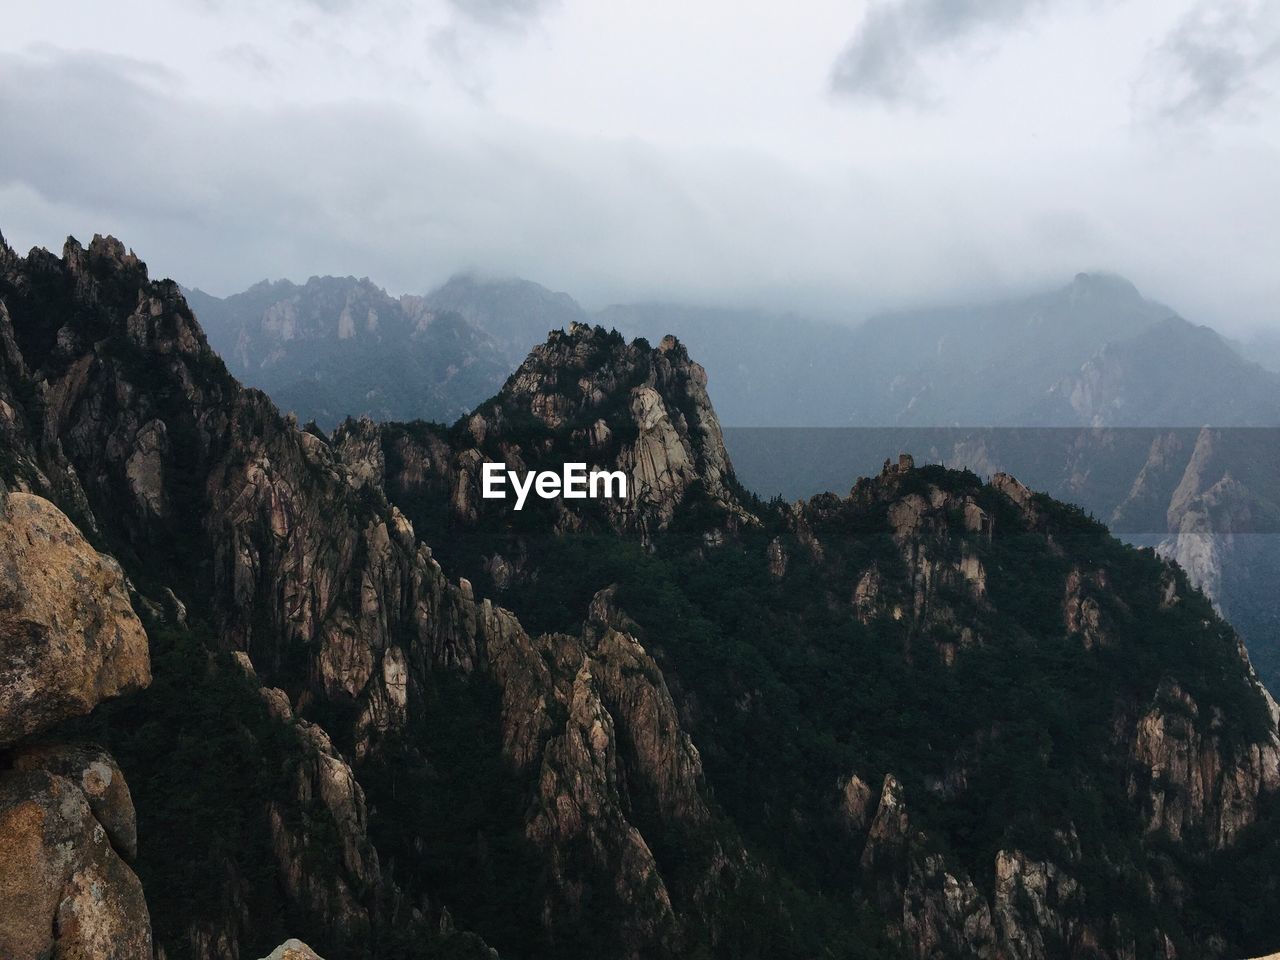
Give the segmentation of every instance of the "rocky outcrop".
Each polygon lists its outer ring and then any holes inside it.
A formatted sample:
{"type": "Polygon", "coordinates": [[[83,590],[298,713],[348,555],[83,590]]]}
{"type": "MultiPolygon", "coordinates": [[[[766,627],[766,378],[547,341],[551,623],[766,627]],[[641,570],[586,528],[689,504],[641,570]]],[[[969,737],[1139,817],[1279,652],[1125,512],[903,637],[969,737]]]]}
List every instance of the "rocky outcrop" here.
{"type": "MultiPolygon", "coordinates": [[[[466,431],[408,433],[395,426],[387,430],[397,456],[387,482],[393,497],[420,498],[425,494],[448,495],[454,519],[469,526],[502,509],[480,498],[480,471],[484,462],[503,462],[512,470],[559,469],[564,462],[584,461],[590,470],[622,471],[628,479],[628,497],[596,503],[611,531],[649,541],[671,523],[681,505],[692,495],[706,498],[728,529],[756,522],[740,501],[720,426],[706,392],[706,374],[674,337],[666,337],[655,350],[642,340],[628,343],[617,334],[576,322],[568,331],[553,331],[545,343],[535,348],[495,398],[466,420],[466,431]],[[540,426],[532,433],[526,428],[531,420],[540,426]]],[[[592,512],[563,499],[553,504],[555,530],[577,530],[594,523],[592,512]]]]}
{"type": "Polygon", "coordinates": [[[995,870],[994,916],[1006,957],[1022,960],[1053,956],[1089,956],[1099,950],[1099,937],[1076,918],[1081,906],[1081,886],[1054,863],[1033,860],[1021,852],[1000,850],[996,855],[995,870]]]}
{"type": "MultiPolygon", "coordinates": [[[[1280,740],[1274,733],[1269,741],[1244,745],[1226,751],[1218,737],[1206,733],[1199,705],[1174,681],[1165,681],[1153,702],[1137,722],[1132,751],[1136,766],[1129,782],[1129,795],[1141,804],[1148,832],[1159,832],[1177,842],[1189,828],[1203,831],[1209,842],[1219,849],[1228,846],[1258,815],[1258,798],[1280,788],[1280,740]]],[[[1268,697],[1273,719],[1280,713],[1268,697]]]]}
{"type": "Polygon", "coordinates": [[[913,958],[961,955],[985,958],[998,957],[990,906],[966,875],[953,873],[940,853],[931,850],[927,834],[912,826],[901,783],[891,774],[885,776],[876,812],[871,822],[861,861],[866,878],[880,907],[890,919],[891,927],[913,958]]]}
{"type": "Polygon", "coordinates": [[[1083,573],[1077,568],[1073,568],[1067,577],[1063,605],[1063,616],[1067,633],[1079,635],[1086,649],[1091,649],[1107,642],[1108,637],[1102,607],[1094,592],[1104,592],[1107,586],[1105,573],[1100,571],[1083,573]]]}
{"type": "Polygon", "coordinates": [[[0,682],[0,747],[71,717],[86,713],[102,700],[141,689],[151,681],[146,634],[132,608],[121,569],[115,561],[93,549],[66,516],[46,500],[28,493],[0,494],[0,682]]]}
{"type": "Polygon", "coordinates": [[[958,493],[933,484],[916,482],[920,476],[911,457],[904,453],[895,464],[887,460],[879,477],[859,479],[844,502],[815,498],[804,509],[812,521],[850,508],[883,510],[888,531],[908,574],[907,589],[887,590],[880,568],[872,566],[862,572],[852,592],[852,604],[858,619],[867,624],[877,616],[886,616],[896,621],[905,620],[921,633],[939,625],[956,634],[954,641],[943,641],[943,656],[952,663],[962,639],[964,646],[975,642],[972,630],[961,631],[947,605],[939,602],[943,593],[959,588],[981,604],[987,592],[987,575],[979,550],[993,536],[994,520],[970,493],[958,493]]]}
{"type": "Polygon", "coordinates": [[[138,843],[134,805],[127,783],[114,758],[94,744],[80,743],[39,742],[22,746],[10,754],[9,760],[16,771],[43,771],[66,779],[75,784],[84,796],[92,814],[105,831],[112,846],[126,861],[132,862],[136,856],[138,843]]]}
{"type": "MultiPolygon", "coordinates": [[[[645,808],[658,817],[663,829],[694,836],[709,829],[713,818],[703,797],[701,758],[681,723],[660,669],[636,638],[613,627],[629,621],[613,604],[609,591],[602,591],[592,603],[592,617],[582,637],[555,634],[529,639],[504,612],[487,609],[482,618],[494,672],[504,690],[503,736],[510,759],[534,775],[537,791],[525,832],[548,857],[548,891],[544,909],[553,930],[590,927],[603,894],[621,931],[622,955],[637,958],[677,954],[683,927],[703,909],[701,889],[671,891],[654,853],[632,811],[645,808]]],[[[714,841],[696,860],[704,880],[740,868],[742,857],[714,841]]]]}
{"type": "Polygon", "coordinates": [[[146,960],[152,956],[150,921],[141,885],[124,860],[125,851],[114,845],[115,838],[133,833],[133,823],[121,823],[126,811],[104,799],[117,772],[100,760],[74,780],[39,766],[33,759],[32,767],[15,769],[0,775],[0,844],[6,852],[0,870],[0,955],[17,960],[38,960],[51,956],[113,960],[146,960]],[[106,824],[95,815],[95,806],[105,812],[106,824]]]}

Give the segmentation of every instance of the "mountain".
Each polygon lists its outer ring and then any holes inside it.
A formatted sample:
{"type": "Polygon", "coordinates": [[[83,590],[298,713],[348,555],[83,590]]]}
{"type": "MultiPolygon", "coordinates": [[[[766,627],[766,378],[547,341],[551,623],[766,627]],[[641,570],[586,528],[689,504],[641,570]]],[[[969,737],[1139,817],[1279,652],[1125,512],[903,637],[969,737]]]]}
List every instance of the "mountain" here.
{"type": "Polygon", "coordinates": [[[568,329],[572,324],[588,320],[582,308],[566,293],[552,291],[536,283],[518,278],[488,278],[470,274],[458,274],[423,298],[424,306],[435,312],[457,314],[495,339],[510,371],[519,365],[530,350],[544,339],[550,330],[568,329]]]}
{"type": "Polygon", "coordinates": [[[261,283],[223,300],[196,290],[183,291],[206,326],[213,345],[229,362],[231,371],[245,383],[267,391],[281,407],[330,428],[348,415],[367,415],[385,419],[434,419],[451,421],[497,389],[510,369],[497,342],[455,313],[429,310],[419,298],[392,298],[365,278],[313,277],[301,286],[285,281],[261,283]]]}
{"type": "MultiPolygon", "coordinates": [[[[143,263],[110,238],[20,257],[0,244],[0,463],[6,488],[56,505],[98,549],[116,556],[148,632],[152,684],[51,731],[101,742],[128,780],[137,810],[137,870],[157,944],[168,957],[256,956],[297,935],[325,956],[582,957],[1235,957],[1276,948],[1280,899],[1280,730],[1236,636],[1177,566],[1114,540],[1101,525],[1002,474],[991,480],[900,458],[850,491],[788,506],[743,491],[723,444],[706,373],[674,338],[653,346],[579,323],[537,347],[497,395],[451,426],[347,421],[331,434],[300,429],[260,393],[240,387],[213,351],[176,284],[148,279],[143,263]],[[480,463],[500,455],[515,470],[581,460],[629,477],[626,501],[535,499],[523,510],[475,495],[480,463]]],[[[21,615],[0,620],[6,651],[30,646],[21,615]]],[[[0,931],[14,929],[20,912],[6,906],[0,931]]]]}
{"type": "Polygon", "coordinates": [[[1113,523],[1127,536],[1177,557],[1244,635],[1267,683],[1280,691],[1280,598],[1261,585],[1280,577],[1280,526],[1257,520],[1274,514],[1277,474],[1255,468],[1272,462],[1273,430],[1280,422],[1280,376],[1242,357],[1237,348],[1211,329],[1185,321],[1117,276],[1081,274],[1063,289],[1009,301],[882,315],[854,329],[762,314],[653,305],[611,308],[600,315],[633,335],[676,329],[705,362],[743,482],[762,496],[805,497],[846,484],[849,476],[875,469],[885,456],[910,448],[926,459],[989,474],[1006,470],[1113,523]],[[1187,503],[1173,500],[1204,424],[1235,435],[1223,443],[1211,477],[1192,469],[1186,480],[1200,491],[1231,479],[1236,523],[1182,517],[1187,503]],[[1179,435],[1177,466],[1157,500],[1146,464],[1149,450],[1166,431],[1179,435]],[[1145,513],[1119,513],[1135,483],[1145,484],[1145,513]]]}
{"type": "Polygon", "coordinates": [[[1206,424],[1222,427],[1280,426],[1280,375],[1242,359],[1226,340],[1206,326],[1197,326],[1174,316],[1146,327],[1132,337],[1107,343],[1074,372],[1054,385],[1034,421],[1069,422],[1074,417],[1092,426],[1198,426],[1206,424]]]}
{"type": "Polygon", "coordinates": [[[1150,426],[1257,425],[1280,423],[1280,377],[1245,360],[1218,333],[1181,321],[1171,309],[1143,298],[1128,280],[1104,274],[1081,274],[1061,289],[1018,299],[879,315],[853,327],[744,311],[704,310],[658,305],[607,308],[598,317],[632,336],[656,337],[677,329],[708,367],[726,424],[736,427],[1150,426]]]}
{"type": "Polygon", "coordinates": [[[1255,332],[1246,342],[1236,344],[1237,348],[1242,355],[1269,370],[1280,373],[1280,333],[1268,330],[1255,332]]]}
{"type": "Polygon", "coordinates": [[[525,280],[458,275],[425,297],[392,298],[365,279],[314,277],[304,285],[265,282],[225,300],[187,290],[193,308],[237,377],[268,392],[283,407],[330,428],[347,415],[451,421],[493,393],[548,331],[591,321],[655,341],[675,329],[708,366],[726,422],[734,426],[1131,426],[1268,425],[1280,422],[1280,376],[1243,358],[1235,345],[1142,296],[1127,280],[1106,274],[1080,274],[1065,288],[1015,300],[879,315],[856,327],[747,310],[730,310],[661,303],[614,305],[589,315],[570,297],[525,280]]]}
{"type": "Polygon", "coordinates": [[[534,345],[550,331],[585,319],[585,314],[569,296],[520,279],[484,279],[465,274],[454,277],[426,296],[408,295],[395,299],[364,277],[312,277],[302,286],[286,280],[259,283],[243,292],[222,299],[192,288],[183,291],[216,349],[239,379],[270,394],[280,407],[330,429],[348,416],[368,416],[383,420],[430,420],[450,422],[493,394],[534,345]]]}
{"type": "MultiPolygon", "coordinates": [[[[1155,435],[1144,431],[1103,443],[1079,434],[1069,442],[1024,429],[1029,426],[1109,428],[1262,427],[1280,424],[1280,377],[1241,356],[1241,347],[1143,297],[1129,281],[1108,274],[1080,274],[1061,289],[1012,300],[880,315],[855,328],[747,310],[726,310],[667,303],[615,304],[590,318],[630,336],[660,337],[673,329],[707,362],[720,409],[730,424],[854,427],[860,434],[770,434],[729,427],[729,443],[738,453],[748,485],[763,494],[807,495],[839,485],[903,447],[933,454],[931,459],[988,473],[1010,471],[1113,522],[1135,542],[1152,544],[1185,561],[1194,579],[1243,632],[1267,683],[1280,691],[1280,600],[1257,585],[1280,574],[1280,530],[1213,530],[1201,523],[1192,537],[1170,501],[1175,483],[1160,505],[1148,498],[1143,521],[1116,513],[1138,477],[1155,435]],[[961,434],[877,432],[881,426],[932,428],[952,424],[1017,429],[997,443],[984,428],[961,434]]],[[[344,323],[367,348],[342,347],[324,361],[306,360],[311,376],[285,385],[262,384],[278,403],[332,426],[341,412],[365,412],[380,419],[453,419],[491,393],[550,327],[568,329],[588,317],[571,298],[526,281],[459,275],[425,298],[401,297],[400,310],[434,318],[436,338],[417,353],[380,340],[349,320],[344,323]],[[483,355],[491,361],[468,368],[484,375],[448,381],[458,356],[483,355]],[[439,343],[450,319],[457,342],[439,343]],[[359,384],[346,373],[361,355],[359,384]]],[[[227,345],[241,357],[305,356],[310,336],[335,338],[349,298],[360,316],[394,315],[397,304],[368,283],[328,280],[307,286],[360,286],[360,295],[328,296],[326,309],[273,307],[293,285],[260,285],[240,297],[274,334],[227,345]],[[323,332],[299,333],[298,316],[330,318],[323,332]]],[[[1238,475],[1267,454],[1231,443],[1235,463],[1221,462],[1214,480],[1238,475]]],[[[1270,511],[1274,478],[1257,477],[1236,499],[1253,498],[1252,514],[1270,511]]],[[[201,317],[211,308],[196,301],[201,317]]]]}

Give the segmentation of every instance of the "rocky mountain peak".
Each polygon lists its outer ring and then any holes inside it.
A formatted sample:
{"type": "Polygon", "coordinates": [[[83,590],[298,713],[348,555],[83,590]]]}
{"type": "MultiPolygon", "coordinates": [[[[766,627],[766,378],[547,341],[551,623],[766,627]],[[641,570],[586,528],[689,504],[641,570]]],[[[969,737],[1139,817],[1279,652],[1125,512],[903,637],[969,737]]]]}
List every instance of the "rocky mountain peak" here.
{"type": "Polygon", "coordinates": [[[447,491],[455,520],[470,524],[506,517],[511,505],[484,501],[481,495],[481,472],[484,462],[501,462],[512,470],[560,470],[564,463],[584,462],[589,470],[622,471],[629,479],[626,499],[571,503],[560,499],[550,507],[556,514],[555,529],[578,529],[600,523],[616,532],[637,535],[646,542],[670,524],[681,505],[693,498],[706,501],[728,527],[756,522],[745,507],[706,388],[706,374],[675,337],[666,337],[656,349],[643,339],[629,342],[616,331],[574,322],[565,329],[552,331],[529,355],[496,396],[451,430],[427,429],[412,433],[391,427],[394,455],[388,471],[388,488],[402,496],[429,489],[447,491]]]}

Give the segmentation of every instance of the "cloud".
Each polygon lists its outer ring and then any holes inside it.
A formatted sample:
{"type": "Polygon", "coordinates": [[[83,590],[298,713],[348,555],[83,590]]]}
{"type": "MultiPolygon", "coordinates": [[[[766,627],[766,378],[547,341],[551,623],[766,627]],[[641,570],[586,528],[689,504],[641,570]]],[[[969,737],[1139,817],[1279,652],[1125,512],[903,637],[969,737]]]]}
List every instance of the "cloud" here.
{"type": "Polygon", "coordinates": [[[529,23],[537,19],[558,3],[558,0],[448,0],[449,6],[472,21],[480,24],[505,28],[521,29],[529,23]]]}
{"type": "Polygon", "coordinates": [[[1110,154],[1093,144],[990,157],[869,161],[832,167],[795,165],[747,148],[668,146],[517,122],[495,111],[443,112],[403,101],[224,102],[208,98],[164,70],[119,57],[48,50],[39,55],[0,53],[0,228],[14,246],[59,245],[67,234],[114,233],[148,261],[154,272],[223,295],[266,277],[365,274],[394,292],[424,292],[458,270],[523,276],[572,293],[588,305],[654,299],[769,308],[855,319],[878,307],[945,301],[1061,282],[1082,268],[1110,267],[1202,322],[1216,322],[1226,313],[1274,317],[1276,242],[1272,210],[1256,198],[1280,192],[1280,168],[1273,151],[1110,154]],[[1204,250],[1216,251],[1211,271],[1204,250]]]}
{"type": "Polygon", "coordinates": [[[1280,63],[1280,0],[1202,0],[1181,19],[1150,58],[1147,70],[1138,86],[1139,112],[1147,117],[1183,122],[1193,122],[1251,108],[1276,95],[1269,83],[1280,63]]]}
{"type": "Polygon", "coordinates": [[[972,41],[990,31],[1019,25],[1038,9],[1048,5],[1049,0],[877,0],[871,4],[850,42],[838,56],[831,72],[830,87],[837,94],[892,104],[929,102],[931,95],[926,76],[925,61],[934,55],[966,48],[972,41]]]}

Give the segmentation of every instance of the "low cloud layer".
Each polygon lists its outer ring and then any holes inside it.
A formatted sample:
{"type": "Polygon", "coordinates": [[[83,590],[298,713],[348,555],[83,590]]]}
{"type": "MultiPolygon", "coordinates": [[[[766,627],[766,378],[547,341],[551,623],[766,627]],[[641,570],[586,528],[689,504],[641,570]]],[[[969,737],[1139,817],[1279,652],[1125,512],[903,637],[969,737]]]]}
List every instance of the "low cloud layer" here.
{"type": "MultiPolygon", "coordinates": [[[[1228,329],[1280,324],[1274,197],[1280,196],[1280,132],[1260,105],[1272,89],[1269,47],[1228,23],[1217,33],[1189,28],[1198,0],[1166,15],[1130,0],[1106,3],[1105,30],[1076,7],[1042,0],[977,4],[914,0],[875,4],[853,16],[836,0],[800,25],[785,8],[746,23],[733,7],[672,5],[663,23],[570,0],[442,0],[429,10],[382,0],[375,18],[337,0],[302,0],[262,9],[237,0],[201,0],[184,24],[145,34],[153,19],[113,27],[89,4],[69,18],[58,43],[31,41],[0,40],[0,228],[14,246],[59,245],[67,233],[115,232],[162,273],[224,295],[266,277],[365,274],[394,292],[424,292],[459,270],[521,275],[571,293],[589,305],[654,298],[788,310],[854,320],[877,308],[996,295],[1064,282],[1078,270],[1113,269],[1192,318],[1228,329]],[[881,98],[936,97],[933,110],[885,110],[861,97],[830,97],[830,65],[838,58],[882,86],[881,98]],[[1240,56],[1189,52],[1175,37],[1185,35],[1240,56]]],[[[1250,24],[1271,8],[1253,4],[1250,24]]]]}

